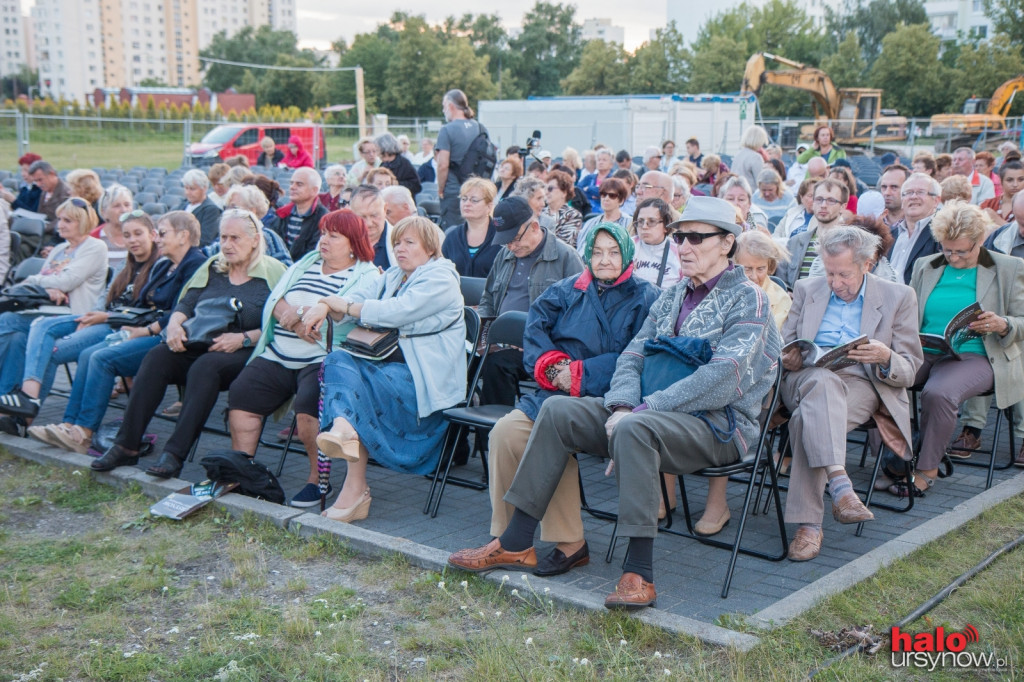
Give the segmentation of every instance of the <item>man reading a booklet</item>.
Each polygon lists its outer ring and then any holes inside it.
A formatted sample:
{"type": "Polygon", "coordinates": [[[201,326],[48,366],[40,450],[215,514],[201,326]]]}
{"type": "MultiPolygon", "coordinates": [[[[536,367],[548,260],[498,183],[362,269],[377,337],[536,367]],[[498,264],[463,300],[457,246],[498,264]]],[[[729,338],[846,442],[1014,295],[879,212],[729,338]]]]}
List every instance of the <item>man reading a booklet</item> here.
{"type": "Polygon", "coordinates": [[[821,237],[820,253],[827,276],[802,279],[795,284],[793,306],[782,331],[784,343],[806,338],[821,348],[836,348],[860,338],[862,342],[846,350],[844,362],[815,367],[794,343],[781,356],[786,373],[783,379],[781,398],[791,414],[790,429],[793,456],[784,520],[800,525],[789,548],[789,559],[802,562],[818,556],[823,538],[823,493],[827,485],[831,497],[833,517],[841,523],[857,523],[874,518],[854,491],[845,469],[846,432],[874,418],[887,445],[904,458],[911,458],[910,417],[906,392],[922,362],[914,291],[907,286],[883,280],[869,273],[879,237],[856,227],[836,227],[821,237]]]}

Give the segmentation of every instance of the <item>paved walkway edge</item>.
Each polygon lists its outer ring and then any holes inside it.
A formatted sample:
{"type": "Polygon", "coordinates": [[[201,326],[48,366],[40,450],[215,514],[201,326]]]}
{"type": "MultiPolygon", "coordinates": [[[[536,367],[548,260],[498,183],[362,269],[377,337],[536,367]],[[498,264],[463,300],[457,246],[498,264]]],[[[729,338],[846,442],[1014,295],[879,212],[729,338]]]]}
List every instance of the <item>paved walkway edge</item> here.
{"type": "MultiPolygon", "coordinates": [[[[822,600],[840,592],[873,575],[881,568],[960,527],[990,508],[1024,491],[1024,476],[1018,475],[974,496],[950,510],[920,525],[872,550],[853,561],[752,615],[746,621],[759,629],[773,629],[804,613],[822,600]]],[[[848,526],[849,532],[853,532],[854,526],[848,526]]]]}
{"type": "MultiPolygon", "coordinates": [[[[214,504],[235,516],[248,512],[279,527],[307,536],[322,533],[330,533],[344,539],[355,551],[373,556],[401,553],[415,566],[440,572],[448,571],[446,552],[402,538],[364,529],[357,526],[329,521],[316,514],[234,494],[229,494],[215,500],[214,504]]],[[[673,633],[698,639],[709,644],[747,651],[759,645],[759,637],[654,609],[647,609],[633,614],[638,620],[673,633]]],[[[562,606],[601,612],[604,608],[602,599],[587,591],[521,573],[493,571],[480,577],[499,586],[504,582],[516,587],[525,584],[543,598],[548,598],[562,606]],[[551,592],[542,592],[549,587],[551,592]]],[[[93,458],[59,449],[37,441],[0,434],[0,444],[11,454],[40,464],[68,469],[88,469],[93,458]]],[[[136,483],[148,496],[159,499],[189,484],[179,479],[162,480],[148,475],[134,467],[121,467],[110,472],[94,474],[99,481],[121,488],[136,483]]],[[[453,577],[462,574],[452,571],[453,577]]]]}

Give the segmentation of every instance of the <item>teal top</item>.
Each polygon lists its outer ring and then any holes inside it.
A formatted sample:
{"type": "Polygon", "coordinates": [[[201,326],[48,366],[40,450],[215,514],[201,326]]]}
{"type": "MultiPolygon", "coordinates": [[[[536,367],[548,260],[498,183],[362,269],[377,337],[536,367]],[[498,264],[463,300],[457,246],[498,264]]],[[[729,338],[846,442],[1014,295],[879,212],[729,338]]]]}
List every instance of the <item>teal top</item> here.
{"type": "MultiPolygon", "coordinates": [[[[920,332],[942,336],[948,323],[960,310],[977,301],[976,285],[977,275],[977,267],[966,269],[957,269],[947,266],[931,294],[926,301],[920,332]]],[[[958,353],[974,353],[987,356],[982,338],[974,338],[954,347],[958,353]]],[[[924,349],[925,352],[938,353],[934,350],[924,349]]]]}

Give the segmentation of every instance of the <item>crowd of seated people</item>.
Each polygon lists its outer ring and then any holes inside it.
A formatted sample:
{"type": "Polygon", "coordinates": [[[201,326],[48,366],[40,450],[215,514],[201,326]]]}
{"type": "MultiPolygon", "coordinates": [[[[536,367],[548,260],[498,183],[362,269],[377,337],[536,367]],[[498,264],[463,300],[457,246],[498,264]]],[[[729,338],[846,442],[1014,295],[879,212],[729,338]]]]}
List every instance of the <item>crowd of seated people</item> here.
{"type": "MultiPolygon", "coordinates": [[[[226,392],[232,447],[253,457],[267,416],[294,413],[294,428],[309,460],[309,475],[289,504],[308,508],[321,502],[319,454],[346,461],[343,483],[325,517],[353,523],[369,517],[372,498],[366,471],[371,460],[395,472],[422,475],[437,469],[447,428],[442,411],[466,400],[468,356],[460,276],[485,280],[477,311],[485,321],[513,311],[527,315],[523,348],[492,348],[481,370],[480,402],[516,408],[477,442],[488,458],[492,541],[451,555],[449,564],[472,572],[509,567],[554,576],[588,563],[574,453],[610,458],[619,492],[619,533],[630,540],[622,577],[605,606],[634,609],[655,604],[654,539],[664,510],[663,480],[741,459],[758,437],[760,412],[782,363],[780,419],[788,421],[791,463],[784,518],[797,528],[788,550],[791,561],[813,560],[822,548],[825,491],[838,523],[863,523],[875,518],[854,490],[845,465],[846,432],[870,422],[888,451],[912,464],[912,476],[887,466],[875,487],[898,497],[925,495],[936,484],[943,457],[965,458],[978,448],[990,405],[1016,408],[1015,432],[1024,435],[1024,224],[1024,167],[1011,149],[999,159],[959,148],[947,160],[917,156],[913,170],[895,161],[882,169],[876,188],[861,187],[826,126],[788,170],[762,130],[748,130],[731,166],[688,141],[686,157],[675,158],[672,142],[645,150],[641,166],[601,145],[585,153],[535,154],[525,175],[518,149],[496,165],[495,177],[458,180],[458,157],[473,126],[472,110],[450,93],[445,96],[446,125],[433,156],[412,158],[402,140],[388,134],[360,142],[361,163],[320,172],[301,161],[302,149],[267,153],[263,166],[289,165],[286,200],[278,183],[243,166],[183,173],[181,206],[153,220],[120,183],[103,188],[93,171],[71,173],[66,184],[49,163],[27,155],[19,160],[27,185],[0,198],[54,215],[40,272],[24,281],[44,287],[55,308],[0,316],[0,426],[75,452],[87,453],[119,377],[131,378],[131,389],[113,445],[91,462],[96,472],[139,464],[146,427],[173,384],[184,390],[176,425],[145,470],[156,477],[177,477],[222,392],[226,392]],[[781,348],[797,338],[832,348],[863,336],[868,339],[849,352],[851,365],[837,371],[807,366],[800,352],[781,348]],[[983,310],[950,354],[922,346],[919,334],[941,334],[958,311],[976,302],[983,310]],[[398,342],[384,358],[360,356],[341,344],[358,327],[396,329],[398,342]],[[447,197],[441,227],[416,209],[423,180],[413,160],[439,174],[447,197]],[[37,423],[59,366],[75,362],[71,391],[61,423],[37,423]],[[110,316],[123,307],[160,311],[144,324],[112,327],[110,316]],[[919,434],[911,431],[908,392],[920,392],[919,434]],[[943,200],[944,182],[964,182],[961,198],[943,200]],[[552,552],[537,558],[533,541],[537,525],[552,552]]],[[[731,515],[723,478],[711,481],[698,535],[719,534],[731,515]]]]}

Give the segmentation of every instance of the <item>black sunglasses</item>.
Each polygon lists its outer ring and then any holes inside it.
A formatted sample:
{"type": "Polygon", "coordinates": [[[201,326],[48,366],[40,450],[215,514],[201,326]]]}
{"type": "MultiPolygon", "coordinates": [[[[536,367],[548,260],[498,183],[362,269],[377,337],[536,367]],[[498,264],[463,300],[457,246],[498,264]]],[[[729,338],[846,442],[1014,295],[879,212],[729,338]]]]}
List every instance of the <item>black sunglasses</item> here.
{"type": "Polygon", "coordinates": [[[721,236],[725,236],[732,233],[723,230],[718,232],[708,233],[691,232],[675,231],[671,233],[671,237],[677,245],[681,245],[685,242],[689,242],[690,244],[695,246],[700,245],[703,241],[712,237],[721,236]]]}
{"type": "Polygon", "coordinates": [[[78,197],[73,197],[69,199],[69,200],[72,205],[83,209],[87,208],[90,204],[83,199],[78,197]]]}

